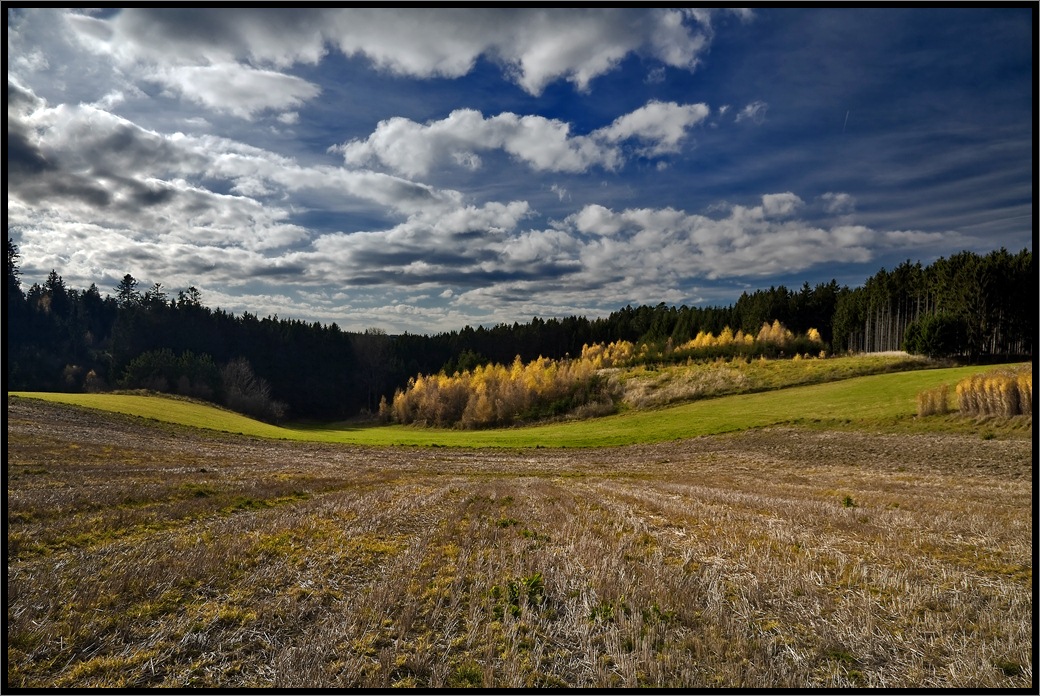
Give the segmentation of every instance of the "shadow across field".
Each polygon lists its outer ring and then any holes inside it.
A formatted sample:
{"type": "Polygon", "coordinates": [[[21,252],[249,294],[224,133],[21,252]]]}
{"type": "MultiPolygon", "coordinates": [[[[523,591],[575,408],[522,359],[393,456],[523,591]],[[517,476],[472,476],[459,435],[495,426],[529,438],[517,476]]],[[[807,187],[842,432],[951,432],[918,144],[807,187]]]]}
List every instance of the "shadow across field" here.
{"type": "Polygon", "coordinates": [[[922,687],[1025,688],[1032,685],[1032,444],[1030,440],[930,433],[889,434],[773,427],[720,436],[595,449],[386,447],[267,440],[199,430],[28,399],[8,398],[8,412],[8,687],[275,687],[300,689],[404,686],[459,687],[922,687]]]}

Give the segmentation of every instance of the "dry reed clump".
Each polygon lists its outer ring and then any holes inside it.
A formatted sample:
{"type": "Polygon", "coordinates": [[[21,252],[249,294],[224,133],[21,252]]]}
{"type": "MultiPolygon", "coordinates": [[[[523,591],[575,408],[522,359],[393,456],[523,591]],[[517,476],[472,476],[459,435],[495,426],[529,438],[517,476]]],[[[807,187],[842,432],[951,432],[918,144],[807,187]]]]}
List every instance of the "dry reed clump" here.
{"type": "Polygon", "coordinates": [[[943,384],[936,387],[920,392],[917,396],[917,417],[923,417],[933,415],[942,415],[949,412],[949,385],[943,384]]]}
{"type": "Polygon", "coordinates": [[[960,381],[955,387],[960,411],[963,415],[1009,417],[1021,415],[1032,415],[1032,366],[1028,365],[1014,369],[999,369],[971,376],[960,381]]]}

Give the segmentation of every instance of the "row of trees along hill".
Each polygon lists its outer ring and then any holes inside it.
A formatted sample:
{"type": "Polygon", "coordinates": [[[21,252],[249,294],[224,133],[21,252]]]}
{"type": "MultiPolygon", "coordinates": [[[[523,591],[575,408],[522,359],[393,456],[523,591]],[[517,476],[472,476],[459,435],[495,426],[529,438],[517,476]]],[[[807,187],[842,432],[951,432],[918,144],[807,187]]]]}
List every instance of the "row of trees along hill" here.
{"type": "Polygon", "coordinates": [[[743,294],[732,306],[628,306],[603,317],[532,318],[531,322],[472,327],[433,335],[389,335],[377,329],[347,333],[336,325],[226,312],[205,306],[200,291],[191,287],[170,294],[159,281],[147,286],[128,274],[107,294],[93,284],[84,291],[67,287],[55,268],[42,283],[22,289],[17,246],[8,238],[6,282],[6,383],[11,390],[81,391],[152,386],[227,402],[233,373],[241,384],[248,383],[247,366],[256,386],[292,418],[334,419],[377,410],[381,397],[389,398],[418,374],[449,374],[491,364],[512,365],[518,355],[522,363],[580,356],[585,345],[633,342],[646,362],[688,359],[698,335],[722,336],[726,330],[757,336],[763,324],[778,322],[799,337],[815,327],[829,352],[895,350],[903,347],[908,334],[920,351],[982,359],[989,355],[1032,355],[1036,330],[1036,271],[1030,250],[1013,255],[1003,250],[982,257],[966,251],[926,267],[906,262],[891,272],[882,269],[859,288],[839,287],[836,281],[790,290],[782,285],[743,294]]]}

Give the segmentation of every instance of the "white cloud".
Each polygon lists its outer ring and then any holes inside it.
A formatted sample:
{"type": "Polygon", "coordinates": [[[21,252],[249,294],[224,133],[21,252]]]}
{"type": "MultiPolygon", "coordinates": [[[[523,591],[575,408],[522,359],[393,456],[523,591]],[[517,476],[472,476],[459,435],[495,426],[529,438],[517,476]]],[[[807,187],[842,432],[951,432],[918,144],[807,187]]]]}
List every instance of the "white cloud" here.
{"type": "Polygon", "coordinates": [[[765,215],[772,217],[780,217],[787,216],[803,205],[803,201],[796,194],[789,192],[777,194],[767,194],[762,196],[762,208],[765,215]]]}
{"type": "Polygon", "coordinates": [[[15,66],[29,72],[37,72],[45,70],[49,68],[50,64],[45,54],[41,50],[37,49],[27,54],[16,55],[13,60],[15,66]]]}
{"type": "Polygon", "coordinates": [[[825,209],[828,213],[839,214],[852,212],[855,208],[855,199],[847,193],[841,192],[826,192],[821,197],[825,209]]]}
{"type": "Polygon", "coordinates": [[[755,101],[745,106],[737,115],[734,119],[738,122],[749,120],[754,124],[759,125],[763,123],[765,119],[765,115],[769,105],[762,101],[755,101]]]}
{"type": "Polygon", "coordinates": [[[711,112],[706,104],[693,104],[681,105],[671,102],[651,101],[644,106],[615,120],[611,125],[596,132],[592,137],[614,142],[635,138],[649,143],[647,151],[651,156],[677,151],[679,145],[690,127],[705,120],[711,112]]]}
{"type": "Polygon", "coordinates": [[[485,119],[479,111],[460,108],[444,119],[423,125],[398,116],[381,122],[366,140],[356,139],[331,149],[342,153],[347,164],[356,166],[377,163],[408,176],[422,176],[441,163],[452,161],[472,169],[480,166],[481,160],[476,151],[503,150],[538,170],[582,172],[595,163],[610,168],[616,165],[619,155],[615,148],[605,147],[587,137],[570,136],[570,126],[562,121],[536,116],[520,116],[508,112],[485,119]]]}
{"type": "Polygon", "coordinates": [[[362,10],[346,11],[337,16],[337,32],[332,39],[346,54],[361,53],[388,71],[419,77],[438,76],[457,77],[469,72],[480,55],[499,61],[516,82],[532,95],[540,94],[547,84],[561,78],[571,81],[578,89],[587,90],[593,79],[613,69],[628,53],[641,52],[668,65],[691,70],[710,41],[710,14],[694,18],[674,9],[572,9],[467,8],[399,11],[362,10]]]}
{"type": "Polygon", "coordinates": [[[76,248],[77,230],[98,230],[78,253],[85,262],[56,263],[74,280],[79,272],[92,283],[91,272],[109,273],[112,266],[96,262],[96,254],[121,255],[169,284],[190,275],[189,270],[205,268],[212,279],[214,264],[221,265],[220,280],[302,273],[289,249],[309,240],[313,232],[291,221],[293,212],[287,200],[308,200],[328,211],[377,206],[386,214],[428,216],[432,230],[447,227],[459,232],[496,230],[496,225],[511,229],[528,213],[527,204],[490,204],[480,209],[464,208],[457,192],[438,189],[380,173],[325,166],[307,166],[267,150],[220,137],[156,133],[90,105],[53,107],[13,81],[9,86],[8,211],[9,229],[17,230],[36,259],[59,259],[67,247],[76,248]]]}
{"type": "Polygon", "coordinates": [[[601,236],[614,236],[622,229],[623,223],[609,209],[597,204],[586,205],[580,212],[570,216],[567,220],[574,228],[583,233],[601,236]]]}
{"type": "Polygon", "coordinates": [[[597,205],[590,205],[566,219],[562,226],[590,236],[581,248],[582,274],[587,280],[597,277],[655,278],[655,289],[662,279],[678,284],[684,278],[758,277],[778,273],[794,273],[821,263],[867,261],[882,250],[930,244],[957,237],[952,233],[904,232],[876,232],[866,227],[846,225],[828,228],[792,217],[803,205],[801,199],[792,192],[764,195],[760,206],[729,206],[721,217],[709,217],[671,209],[629,209],[619,212],[597,205]]]}
{"type": "Polygon", "coordinates": [[[710,217],[671,208],[637,208],[615,211],[600,205],[587,205],[548,229],[524,229],[520,226],[531,212],[524,201],[460,207],[448,215],[415,214],[392,228],[351,234],[324,235],[313,242],[312,249],[298,254],[296,260],[322,277],[345,286],[414,286],[440,288],[440,295],[462,305],[481,307],[491,312],[539,303],[536,298],[525,304],[518,299],[524,293],[576,300],[583,293],[595,295],[597,303],[686,301],[692,279],[750,278],[795,273],[816,265],[841,262],[866,262],[882,251],[951,242],[955,234],[906,231],[880,232],[861,225],[823,226],[797,217],[803,201],[791,192],[764,195],[758,206],[729,205],[710,217]]]}
{"type": "Polygon", "coordinates": [[[674,68],[693,70],[712,39],[711,13],[654,8],[563,8],[541,9],[511,8],[368,8],[346,9],[300,8],[206,8],[191,10],[125,8],[109,20],[75,13],[69,19],[84,47],[110,57],[122,70],[143,75],[198,103],[249,119],[265,109],[294,107],[317,94],[315,86],[283,72],[297,63],[318,63],[332,45],[347,56],[362,54],[382,70],[418,78],[459,77],[470,72],[481,55],[502,65],[505,73],[530,94],[538,95],[549,83],[565,78],[581,90],[588,90],[593,79],[614,69],[630,53],[645,55],[674,68]],[[233,88],[223,95],[214,87],[221,78],[228,78],[233,88]]]}
{"type": "Polygon", "coordinates": [[[150,74],[153,79],[190,100],[215,111],[226,112],[250,121],[263,111],[279,111],[297,108],[320,93],[320,89],[315,85],[299,78],[274,71],[253,69],[234,63],[225,63],[216,65],[196,66],[176,66],[168,68],[160,68],[150,74]]]}
{"type": "Polygon", "coordinates": [[[356,139],[329,149],[341,153],[348,164],[356,166],[379,164],[410,177],[427,175],[433,168],[450,161],[470,169],[477,169],[483,163],[477,151],[502,150],[537,170],[561,172],[584,172],[594,165],[610,170],[616,169],[624,160],[620,144],[632,139],[647,144],[640,153],[651,156],[677,151],[689,128],[703,121],[711,110],[704,104],[683,105],[653,101],[640,108],[615,120],[612,124],[586,135],[572,135],[569,123],[537,116],[521,116],[508,112],[486,118],[480,112],[470,109],[455,110],[444,119],[423,125],[402,117],[396,117],[382,121],[367,139],[356,139]]]}

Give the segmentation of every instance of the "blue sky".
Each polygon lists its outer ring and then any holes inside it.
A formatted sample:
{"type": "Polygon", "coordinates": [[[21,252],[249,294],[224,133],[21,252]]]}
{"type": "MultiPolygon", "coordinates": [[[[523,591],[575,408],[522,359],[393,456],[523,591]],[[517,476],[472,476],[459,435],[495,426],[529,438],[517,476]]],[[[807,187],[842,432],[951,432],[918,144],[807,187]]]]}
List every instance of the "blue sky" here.
{"type": "Polygon", "coordinates": [[[95,283],[108,294],[125,273],[171,294],[194,285],[208,306],[363,329],[426,333],[552,316],[603,316],[628,304],[729,305],[745,290],[830,281],[856,286],[879,269],[910,259],[924,263],[959,252],[1033,247],[1035,6],[1015,8],[599,9],[258,9],[8,10],[8,234],[21,248],[23,283],[42,282],[53,267],[72,288],[95,283]]]}

